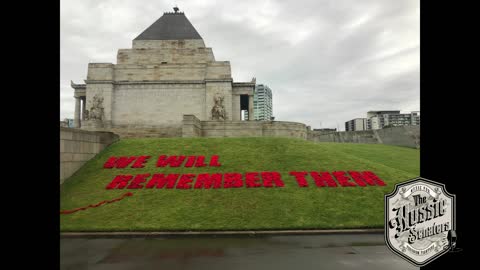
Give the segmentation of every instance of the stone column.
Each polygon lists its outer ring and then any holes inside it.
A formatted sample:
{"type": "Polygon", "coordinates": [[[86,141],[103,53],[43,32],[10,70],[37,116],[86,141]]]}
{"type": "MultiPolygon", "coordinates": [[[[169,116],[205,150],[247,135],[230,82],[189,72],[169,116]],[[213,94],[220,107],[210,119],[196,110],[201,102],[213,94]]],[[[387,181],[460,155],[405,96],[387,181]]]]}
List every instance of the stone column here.
{"type": "Polygon", "coordinates": [[[253,95],[249,95],[249,99],[248,112],[249,119],[248,119],[249,121],[254,120],[254,110],[253,95]]]}
{"type": "Polygon", "coordinates": [[[232,120],[235,121],[240,121],[241,119],[240,101],[240,95],[233,95],[232,98],[232,120]]]}
{"type": "Polygon", "coordinates": [[[82,98],[82,106],[81,119],[82,121],[85,120],[85,116],[86,104],[86,98],[84,98],[86,97],[82,98]]]}
{"type": "Polygon", "coordinates": [[[76,97],[75,98],[75,105],[74,122],[74,128],[80,128],[80,98],[76,97]]]}

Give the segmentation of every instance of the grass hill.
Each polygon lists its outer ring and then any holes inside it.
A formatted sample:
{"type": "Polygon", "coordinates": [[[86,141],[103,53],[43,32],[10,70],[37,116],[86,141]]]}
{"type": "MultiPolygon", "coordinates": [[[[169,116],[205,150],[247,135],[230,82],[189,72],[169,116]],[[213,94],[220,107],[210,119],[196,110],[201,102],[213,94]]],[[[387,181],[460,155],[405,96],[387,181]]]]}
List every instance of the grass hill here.
{"type": "Polygon", "coordinates": [[[68,210],[116,198],[131,190],[134,195],[117,202],[60,216],[61,231],[156,231],[179,230],[235,230],[300,229],[365,228],[382,228],[384,223],[384,194],[392,191],[396,183],[418,176],[420,167],[419,150],[395,146],[366,144],[315,143],[297,139],[275,138],[144,138],[138,139],[123,139],[111,145],[87,163],[60,187],[60,210],[68,210]],[[197,173],[258,172],[262,171],[278,171],[286,185],[282,188],[252,188],[208,189],[105,189],[107,185],[119,174],[163,173],[197,173]],[[289,171],[372,171],[388,184],[384,186],[352,187],[340,188],[318,187],[311,182],[309,187],[299,188],[294,177],[289,175],[289,171]],[[221,167],[186,168],[156,167],[156,158],[161,155],[203,155],[207,157],[218,154],[221,167]],[[152,155],[144,168],[104,169],[103,164],[112,156],[135,156],[152,155]]]}

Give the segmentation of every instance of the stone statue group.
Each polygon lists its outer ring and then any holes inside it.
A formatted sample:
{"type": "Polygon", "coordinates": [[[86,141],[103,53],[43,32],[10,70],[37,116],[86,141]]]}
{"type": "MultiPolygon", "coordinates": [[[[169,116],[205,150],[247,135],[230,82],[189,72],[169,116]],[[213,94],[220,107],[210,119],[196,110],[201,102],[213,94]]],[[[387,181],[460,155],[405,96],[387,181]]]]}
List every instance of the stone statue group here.
{"type": "Polygon", "coordinates": [[[212,109],[212,119],[215,120],[224,120],[226,119],[226,115],[224,105],[223,106],[224,97],[217,94],[214,98],[214,105],[212,109]]]}
{"type": "Polygon", "coordinates": [[[90,110],[85,110],[85,117],[84,115],[85,120],[102,120],[104,115],[103,99],[104,98],[97,95],[96,94],[93,98],[92,103],[90,110]]]}

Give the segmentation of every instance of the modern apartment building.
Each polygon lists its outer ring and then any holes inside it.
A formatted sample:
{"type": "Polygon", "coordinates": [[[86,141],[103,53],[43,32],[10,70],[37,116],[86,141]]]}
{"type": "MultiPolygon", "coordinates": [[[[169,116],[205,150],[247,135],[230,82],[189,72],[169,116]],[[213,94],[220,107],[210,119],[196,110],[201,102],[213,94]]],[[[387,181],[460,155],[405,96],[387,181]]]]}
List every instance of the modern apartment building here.
{"type": "Polygon", "coordinates": [[[270,121],[272,116],[272,92],[270,88],[266,85],[261,84],[257,84],[255,87],[254,97],[253,101],[254,107],[254,120],[270,121]]]}
{"type": "Polygon", "coordinates": [[[369,129],[369,125],[368,120],[367,118],[357,118],[349,121],[345,122],[345,131],[354,131],[365,130],[369,129]]]}
{"type": "Polygon", "coordinates": [[[375,129],[381,129],[387,126],[395,126],[416,125],[420,125],[420,111],[413,111],[409,113],[402,113],[398,110],[393,111],[371,111],[367,112],[367,118],[358,118],[345,122],[345,130],[348,131],[366,130],[375,129]]]}
{"type": "Polygon", "coordinates": [[[420,111],[415,111],[408,113],[400,113],[400,111],[368,111],[367,114],[368,122],[369,120],[370,129],[381,129],[387,126],[395,126],[416,125],[420,125],[420,111]]]}

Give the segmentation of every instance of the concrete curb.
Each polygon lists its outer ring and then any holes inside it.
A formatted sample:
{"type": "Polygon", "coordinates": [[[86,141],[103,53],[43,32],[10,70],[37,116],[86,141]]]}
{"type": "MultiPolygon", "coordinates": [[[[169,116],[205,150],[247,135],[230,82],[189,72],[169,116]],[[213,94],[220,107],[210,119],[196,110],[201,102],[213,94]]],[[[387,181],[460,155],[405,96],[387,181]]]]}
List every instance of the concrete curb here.
{"type": "Polygon", "coordinates": [[[153,237],[183,237],[220,236],[258,236],[281,235],[316,235],[339,234],[383,234],[385,229],[347,229],[345,230],[275,230],[253,231],[175,231],[153,232],[64,232],[60,233],[60,238],[133,238],[140,237],[138,238],[153,237]]]}

